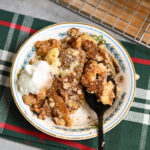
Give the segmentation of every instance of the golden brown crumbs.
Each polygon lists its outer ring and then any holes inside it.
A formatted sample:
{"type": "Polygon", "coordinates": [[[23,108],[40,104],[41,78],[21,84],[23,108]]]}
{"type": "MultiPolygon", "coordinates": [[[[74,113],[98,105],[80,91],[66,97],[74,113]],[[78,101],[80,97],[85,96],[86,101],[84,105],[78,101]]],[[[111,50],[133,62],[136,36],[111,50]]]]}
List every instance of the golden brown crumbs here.
{"type": "MultiPolygon", "coordinates": [[[[97,95],[97,101],[105,104],[112,105],[115,96],[114,91],[114,85],[111,81],[107,82],[107,77],[112,75],[114,79],[120,71],[118,64],[110,54],[106,51],[106,47],[101,42],[97,43],[94,38],[86,33],[80,33],[80,30],[77,28],[72,28],[67,31],[67,36],[60,40],[52,39],[47,40],[43,41],[38,41],[34,44],[37,50],[37,57],[30,59],[30,64],[32,64],[39,60],[44,60],[48,62],[51,66],[54,72],[54,79],[52,85],[49,89],[42,89],[39,93],[35,95],[31,94],[27,95],[23,95],[23,99],[24,103],[29,105],[31,110],[36,113],[39,119],[44,119],[47,117],[51,117],[55,124],[65,126],[71,126],[73,121],[70,117],[70,114],[74,113],[79,107],[85,103],[84,96],[83,87],[86,87],[87,92],[97,95]]],[[[123,76],[120,76],[119,81],[122,82],[123,80],[123,76]]],[[[91,116],[88,116],[88,119],[91,119],[91,116]]]]}

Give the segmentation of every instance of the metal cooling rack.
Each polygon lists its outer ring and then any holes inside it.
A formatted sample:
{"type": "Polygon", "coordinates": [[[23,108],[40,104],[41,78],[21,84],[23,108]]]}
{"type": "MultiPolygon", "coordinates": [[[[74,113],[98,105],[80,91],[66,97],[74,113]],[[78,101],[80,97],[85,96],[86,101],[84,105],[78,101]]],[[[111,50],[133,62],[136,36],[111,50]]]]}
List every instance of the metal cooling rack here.
{"type": "Polygon", "coordinates": [[[127,0],[50,0],[62,6],[63,6],[68,9],[89,19],[109,29],[142,45],[146,47],[150,48],[150,0],[131,0],[133,1],[127,0]]]}

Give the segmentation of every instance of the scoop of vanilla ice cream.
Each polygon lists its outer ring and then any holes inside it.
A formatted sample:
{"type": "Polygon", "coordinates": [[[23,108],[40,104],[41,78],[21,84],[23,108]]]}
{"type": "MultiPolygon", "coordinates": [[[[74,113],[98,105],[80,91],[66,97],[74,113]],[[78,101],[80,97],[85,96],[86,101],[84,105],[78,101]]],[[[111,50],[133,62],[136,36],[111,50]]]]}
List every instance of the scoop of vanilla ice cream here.
{"type": "Polygon", "coordinates": [[[30,64],[26,65],[25,69],[22,71],[20,76],[18,82],[19,89],[22,94],[27,94],[31,93],[33,94],[37,94],[41,88],[46,86],[50,86],[53,77],[52,74],[50,65],[45,61],[38,61],[33,64],[31,66],[30,64]]]}

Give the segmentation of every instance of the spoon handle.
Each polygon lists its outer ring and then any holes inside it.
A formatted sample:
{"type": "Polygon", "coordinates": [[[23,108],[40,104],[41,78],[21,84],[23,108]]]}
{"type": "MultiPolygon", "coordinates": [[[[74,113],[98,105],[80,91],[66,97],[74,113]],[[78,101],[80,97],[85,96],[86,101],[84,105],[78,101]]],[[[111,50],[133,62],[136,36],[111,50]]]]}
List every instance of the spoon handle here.
{"type": "Polygon", "coordinates": [[[103,128],[103,114],[99,114],[101,115],[98,115],[98,150],[104,150],[104,141],[103,128]]]}

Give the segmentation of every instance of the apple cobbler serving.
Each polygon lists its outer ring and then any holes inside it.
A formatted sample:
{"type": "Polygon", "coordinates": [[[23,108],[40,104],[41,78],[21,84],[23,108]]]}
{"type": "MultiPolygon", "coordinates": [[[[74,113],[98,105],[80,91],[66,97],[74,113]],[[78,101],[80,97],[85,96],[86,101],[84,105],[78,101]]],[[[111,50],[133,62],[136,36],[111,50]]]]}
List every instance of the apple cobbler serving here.
{"type": "Polygon", "coordinates": [[[105,46],[101,41],[97,42],[92,35],[88,35],[87,33],[81,33],[79,28],[72,28],[67,31],[66,36],[60,40],[54,39],[50,39],[43,41],[38,41],[35,43],[36,51],[36,56],[30,60],[30,61],[21,72],[18,79],[18,87],[22,95],[23,100],[25,104],[29,105],[31,110],[36,113],[39,119],[46,119],[46,117],[51,117],[55,124],[65,126],[72,126],[73,120],[70,116],[78,110],[80,106],[84,105],[85,102],[84,97],[83,87],[85,87],[87,92],[93,94],[97,95],[97,101],[102,103],[106,105],[112,105],[119,87],[122,77],[117,75],[120,71],[119,67],[116,61],[107,51],[105,46]],[[108,80],[109,77],[113,78],[115,82],[109,81],[108,80]]]}

